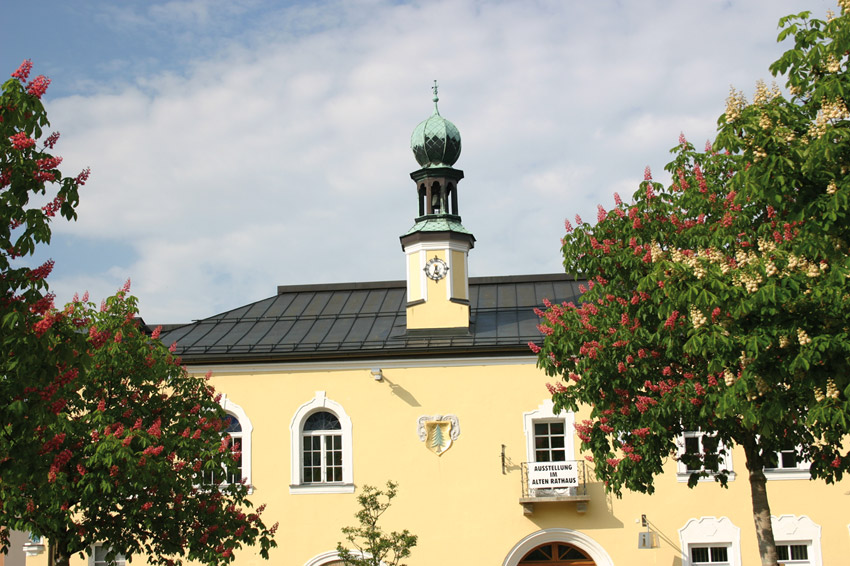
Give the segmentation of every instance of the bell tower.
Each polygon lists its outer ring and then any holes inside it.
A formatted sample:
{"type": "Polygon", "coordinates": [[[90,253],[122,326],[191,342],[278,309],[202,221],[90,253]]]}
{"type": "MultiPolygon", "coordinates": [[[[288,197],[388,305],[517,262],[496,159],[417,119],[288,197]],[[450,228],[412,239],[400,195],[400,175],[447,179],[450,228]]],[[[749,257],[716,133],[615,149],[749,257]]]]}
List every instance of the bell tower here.
{"type": "Polygon", "coordinates": [[[452,167],[461,153],[461,137],[455,125],[441,116],[438,109],[438,86],[434,80],[433,93],[434,109],[432,115],[415,128],[411,137],[411,148],[421,168],[409,174],[415,183],[418,202],[418,214],[413,227],[399,238],[406,257],[407,285],[407,331],[432,330],[467,332],[469,327],[468,251],[474,247],[475,238],[462,224],[458,209],[458,184],[464,176],[463,171],[452,167]]]}

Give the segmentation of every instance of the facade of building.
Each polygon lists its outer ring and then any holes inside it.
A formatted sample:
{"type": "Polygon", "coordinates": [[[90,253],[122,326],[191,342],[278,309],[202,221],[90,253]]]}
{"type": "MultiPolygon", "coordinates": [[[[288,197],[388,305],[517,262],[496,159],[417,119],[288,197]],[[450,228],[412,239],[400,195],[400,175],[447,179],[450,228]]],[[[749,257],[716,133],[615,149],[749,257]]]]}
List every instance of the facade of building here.
{"type": "MultiPolygon", "coordinates": [[[[579,448],[573,425],[583,414],[553,413],[545,378],[527,344],[540,339],[533,310],[545,301],[578,301],[578,283],[565,275],[469,278],[469,261],[475,238],[460,222],[458,186],[464,173],[453,167],[462,146],[457,128],[438,114],[436,92],[434,114],[415,129],[412,144],[420,168],[412,174],[419,209],[412,228],[401,237],[405,278],[400,281],[280,287],[271,298],[167,331],[162,339],[176,342],[185,363],[198,376],[213,371],[212,384],[223,394],[222,405],[235,420],[230,433],[242,443],[242,475],[253,488],[254,501],[268,504],[265,519],[281,524],[270,562],[276,566],[318,566],[338,563],[335,551],[342,527],[355,524],[356,494],[364,485],[383,486],[389,479],[399,483],[399,495],[381,521],[387,530],[408,529],[420,538],[408,565],[589,565],[740,566],[759,563],[744,456],[734,451],[728,464],[737,474],[726,489],[708,480],[689,490],[686,473],[672,456],[653,496],[626,493],[621,500],[608,495],[579,448]]],[[[850,563],[850,482],[830,486],[809,479],[806,465],[791,452],[779,454],[768,487],[780,555],[786,564],[828,566],[850,563]]],[[[681,450],[701,450],[701,436],[696,432],[681,439],[681,450]]],[[[248,549],[237,556],[239,566],[264,564],[248,549]]]]}

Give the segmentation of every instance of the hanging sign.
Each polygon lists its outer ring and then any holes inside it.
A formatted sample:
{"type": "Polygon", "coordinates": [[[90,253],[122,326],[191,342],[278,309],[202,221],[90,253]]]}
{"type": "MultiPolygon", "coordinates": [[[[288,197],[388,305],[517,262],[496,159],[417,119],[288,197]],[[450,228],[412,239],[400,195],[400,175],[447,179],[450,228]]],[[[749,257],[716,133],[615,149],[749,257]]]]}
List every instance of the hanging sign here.
{"type": "Polygon", "coordinates": [[[578,472],[576,463],[571,461],[563,461],[561,462],[534,462],[528,463],[528,486],[533,489],[544,489],[578,487],[578,472]]]}

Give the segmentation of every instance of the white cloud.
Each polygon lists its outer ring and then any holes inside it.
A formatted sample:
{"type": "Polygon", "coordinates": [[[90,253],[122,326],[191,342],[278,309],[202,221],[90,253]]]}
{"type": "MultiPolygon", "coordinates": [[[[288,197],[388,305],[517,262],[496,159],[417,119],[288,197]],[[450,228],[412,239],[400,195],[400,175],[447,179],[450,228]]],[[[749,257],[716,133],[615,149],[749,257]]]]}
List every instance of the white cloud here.
{"type": "Polygon", "coordinates": [[[403,260],[397,237],[411,226],[418,207],[409,173],[417,166],[408,149],[409,133],[431,113],[430,81],[440,79],[440,111],[460,128],[465,147],[457,166],[467,174],[459,189],[461,215],[479,241],[469,257],[473,275],[558,271],[563,219],[578,213],[592,220],[597,201],[609,208],[614,190],[630,197],[647,164],[660,172],[681,130],[700,147],[713,130],[730,82],[747,89],[781,50],[772,42],[776,18],[794,9],[795,1],[672,3],[476,2],[472,0],[399,5],[377,1],[295,5],[278,10],[273,3],[167,2],[144,9],[110,9],[103,17],[122,29],[185,26],[176,43],[196,41],[218,47],[153,73],[145,63],[131,84],[103,83],[97,91],[50,101],[50,116],[64,133],[60,149],[69,172],[90,164],[94,174],[83,192],[78,221],[55,231],[127,244],[133,256],[105,263],[95,258],[56,257],[79,264],[78,271],[53,282],[63,294],[76,285],[111,293],[129,273],[147,321],[184,322],[269,296],[282,284],[403,278],[403,260]]]}

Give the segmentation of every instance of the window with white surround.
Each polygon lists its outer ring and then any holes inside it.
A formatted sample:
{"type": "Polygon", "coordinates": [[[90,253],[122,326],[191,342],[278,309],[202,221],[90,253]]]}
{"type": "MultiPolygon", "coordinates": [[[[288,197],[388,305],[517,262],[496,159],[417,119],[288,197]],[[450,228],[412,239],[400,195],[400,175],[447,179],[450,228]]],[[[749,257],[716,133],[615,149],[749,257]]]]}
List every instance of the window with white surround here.
{"type": "Polygon", "coordinates": [[[209,485],[227,483],[236,483],[243,481],[250,487],[252,483],[251,467],[252,445],[251,441],[253,426],[245,411],[240,407],[223,394],[219,402],[227,414],[225,423],[226,427],[225,432],[230,435],[232,446],[237,447],[241,454],[238,464],[238,472],[234,474],[227,474],[223,469],[218,473],[204,472],[203,483],[209,485]]]}
{"type": "Polygon", "coordinates": [[[291,458],[291,476],[290,493],[350,493],[354,492],[352,464],[352,429],[351,420],[340,404],[328,399],[324,391],[318,391],[313,399],[299,407],[290,424],[291,458]]]}
{"type": "MultiPolygon", "coordinates": [[[[679,439],[678,443],[677,466],[677,481],[686,483],[692,473],[703,471],[704,467],[695,465],[686,457],[691,456],[701,458],[708,450],[718,450],[722,447],[718,444],[716,449],[712,438],[702,431],[686,431],[679,439]]],[[[708,472],[716,472],[720,470],[728,471],[728,481],[735,480],[735,474],[733,470],[731,452],[727,449],[721,457],[718,465],[712,467],[708,472]]],[[[700,477],[700,481],[713,481],[712,476],[700,477]]]]}
{"type": "Polygon", "coordinates": [[[89,566],[126,566],[127,562],[126,558],[121,553],[116,553],[113,557],[109,557],[110,547],[98,544],[93,547],[93,550],[89,558],[89,566]]]}
{"type": "Polygon", "coordinates": [[[682,551],[682,566],[741,566],[740,537],[740,529],[733,524],[727,517],[702,517],[698,519],[692,518],[679,530],[680,544],[682,551]]]}
{"type": "Polygon", "coordinates": [[[694,545],[689,547],[691,562],[691,566],[709,565],[722,566],[727,566],[730,564],[728,558],[730,545],[718,545],[714,546],[706,545],[694,545]]]}
{"type": "Polygon", "coordinates": [[[783,515],[779,517],[772,516],[771,520],[780,564],[790,566],[822,566],[820,535],[821,528],[806,516],[783,515]]]}
{"type": "Polygon", "coordinates": [[[540,462],[574,460],[574,413],[565,411],[555,415],[553,411],[554,405],[551,399],[547,399],[534,411],[524,413],[524,429],[526,437],[527,457],[527,462],[540,462]]]}
{"type": "Polygon", "coordinates": [[[810,463],[802,459],[796,449],[789,449],[780,451],[772,455],[768,460],[765,466],[764,472],[766,477],[771,480],[800,479],[810,479],[811,475],[809,471],[810,463]]]}

